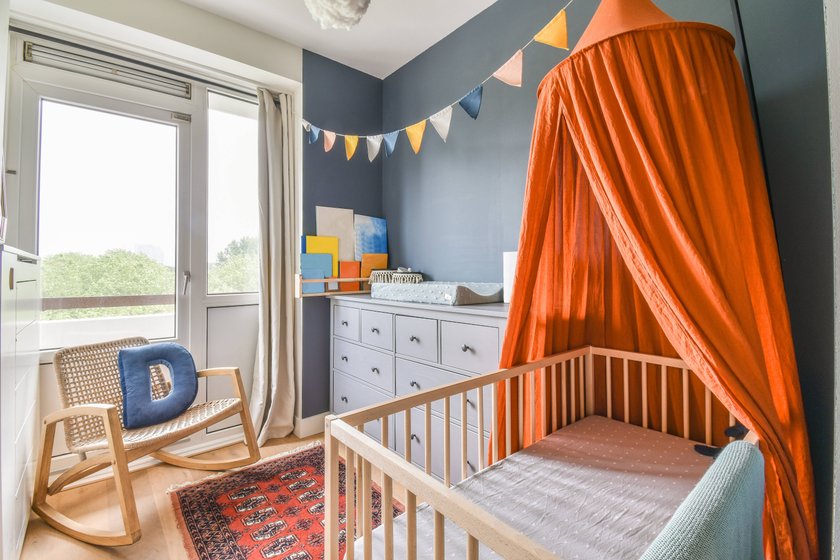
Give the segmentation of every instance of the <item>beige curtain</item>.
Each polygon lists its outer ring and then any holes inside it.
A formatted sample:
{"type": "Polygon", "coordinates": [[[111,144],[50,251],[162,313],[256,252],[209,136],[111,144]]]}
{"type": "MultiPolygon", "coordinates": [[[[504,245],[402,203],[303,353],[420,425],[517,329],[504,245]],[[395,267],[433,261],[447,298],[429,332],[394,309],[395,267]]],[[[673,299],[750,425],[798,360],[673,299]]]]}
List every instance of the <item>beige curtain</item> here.
{"type": "Polygon", "coordinates": [[[288,436],[294,428],[295,391],[295,327],[294,280],[296,213],[294,125],[292,97],[283,93],[276,95],[266,89],[259,89],[259,176],[260,280],[258,342],[250,406],[260,446],[269,439],[288,436]]]}

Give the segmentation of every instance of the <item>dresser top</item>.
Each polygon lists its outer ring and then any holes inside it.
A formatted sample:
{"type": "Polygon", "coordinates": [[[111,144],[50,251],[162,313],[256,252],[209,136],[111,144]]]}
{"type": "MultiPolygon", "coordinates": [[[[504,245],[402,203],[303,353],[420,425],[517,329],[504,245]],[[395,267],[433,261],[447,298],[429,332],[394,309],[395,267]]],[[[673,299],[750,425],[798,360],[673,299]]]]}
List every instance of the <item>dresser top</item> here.
{"type": "Polygon", "coordinates": [[[446,312],[456,314],[462,314],[479,315],[489,317],[494,317],[506,319],[508,315],[509,304],[501,303],[495,303],[457,306],[434,304],[403,302],[380,299],[375,299],[368,295],[344,295],[336,294],[328,296],[331,299],[338,301],[351,302],[359,304],[377,305],[440,312],[446,312]]]}

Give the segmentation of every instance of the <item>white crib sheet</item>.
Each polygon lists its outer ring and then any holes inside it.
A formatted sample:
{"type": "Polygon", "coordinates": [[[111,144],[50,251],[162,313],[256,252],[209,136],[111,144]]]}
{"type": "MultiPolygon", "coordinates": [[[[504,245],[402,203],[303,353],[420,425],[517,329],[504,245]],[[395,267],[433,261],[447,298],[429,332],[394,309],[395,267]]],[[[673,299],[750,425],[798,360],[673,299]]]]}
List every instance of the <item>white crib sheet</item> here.
{"type": "MultiPolygon", "coordinates": [[[[505,459],[459,484],[456,489],[480,507],[565,559],[639,559],[711,464],[711,459],[695,452],[691,441],[598,416],[590,416],[558,431],[534,445],[505,459]]],[[[418,559],[432,558],[433,525],[431,508],[424,506],[417,511],[418,559]]],[[[446,558],[461,559],[465,557],[465,536],[457,526],[447,520],[445,528],[446,558]]],[[[395,558],[405,558],[405,518],[402,514],[394,523],[395,558]]],[[[381,526],[373,534],[374,558],[383,556],[383,534],[381,526]]],[[[482,545],[479,556],[483,560],[500,558],[482,545]]],[[[355,542],[356,558],[362,558],[362,538],[355,542]]]]}

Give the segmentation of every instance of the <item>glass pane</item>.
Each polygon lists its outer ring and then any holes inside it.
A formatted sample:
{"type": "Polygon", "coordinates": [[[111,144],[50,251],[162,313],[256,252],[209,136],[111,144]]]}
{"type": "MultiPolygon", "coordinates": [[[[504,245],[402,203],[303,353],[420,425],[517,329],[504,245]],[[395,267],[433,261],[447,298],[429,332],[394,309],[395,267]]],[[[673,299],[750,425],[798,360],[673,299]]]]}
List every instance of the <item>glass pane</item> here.
{"type": "Polygon", "coordinates": [[[44,310],[40,346],[45,349],[139,335],[151,338],[175,337],[177,144],[176,126],[50,101],[41,102],[39,205],[39,248],[42,260],[44,310]]]}
{"type": "Polygon", "coordinates": [[[258,105],[210,92],[209,96],[208,131],[209,158],[208,173],[208,294],[256,292],[259,287],[258,230],[258,203],[257,186],[258,162],[257,129],[258,105]]]}

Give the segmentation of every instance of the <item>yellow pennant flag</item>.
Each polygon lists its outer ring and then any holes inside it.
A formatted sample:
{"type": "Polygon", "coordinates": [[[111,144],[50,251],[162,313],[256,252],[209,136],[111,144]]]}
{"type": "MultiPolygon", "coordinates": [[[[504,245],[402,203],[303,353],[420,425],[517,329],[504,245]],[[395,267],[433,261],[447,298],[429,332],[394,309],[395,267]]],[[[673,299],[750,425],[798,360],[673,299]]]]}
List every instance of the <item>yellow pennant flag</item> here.
{"type": "Polygon", "coordinates": [[[556,48],[569,49],[568,45],[567,22],[566,14],[565,10],[561,10],[547,25],[534,36],[534,41],[552,46],[556,48]]]}
{"type": "Polygon", "coordinates": [[[345,135],[344,139],[345,143],[346,156],[348,161],[351,160],[356,150],[359,141],[359,137],[355,135],[345,135]]]}
{"type": "Polygon", "coordinates": [[[426,119],[406,128],[405,130],[411,145],[415,154],[419,153],[421,146],[426,125],[426,119]]]}

